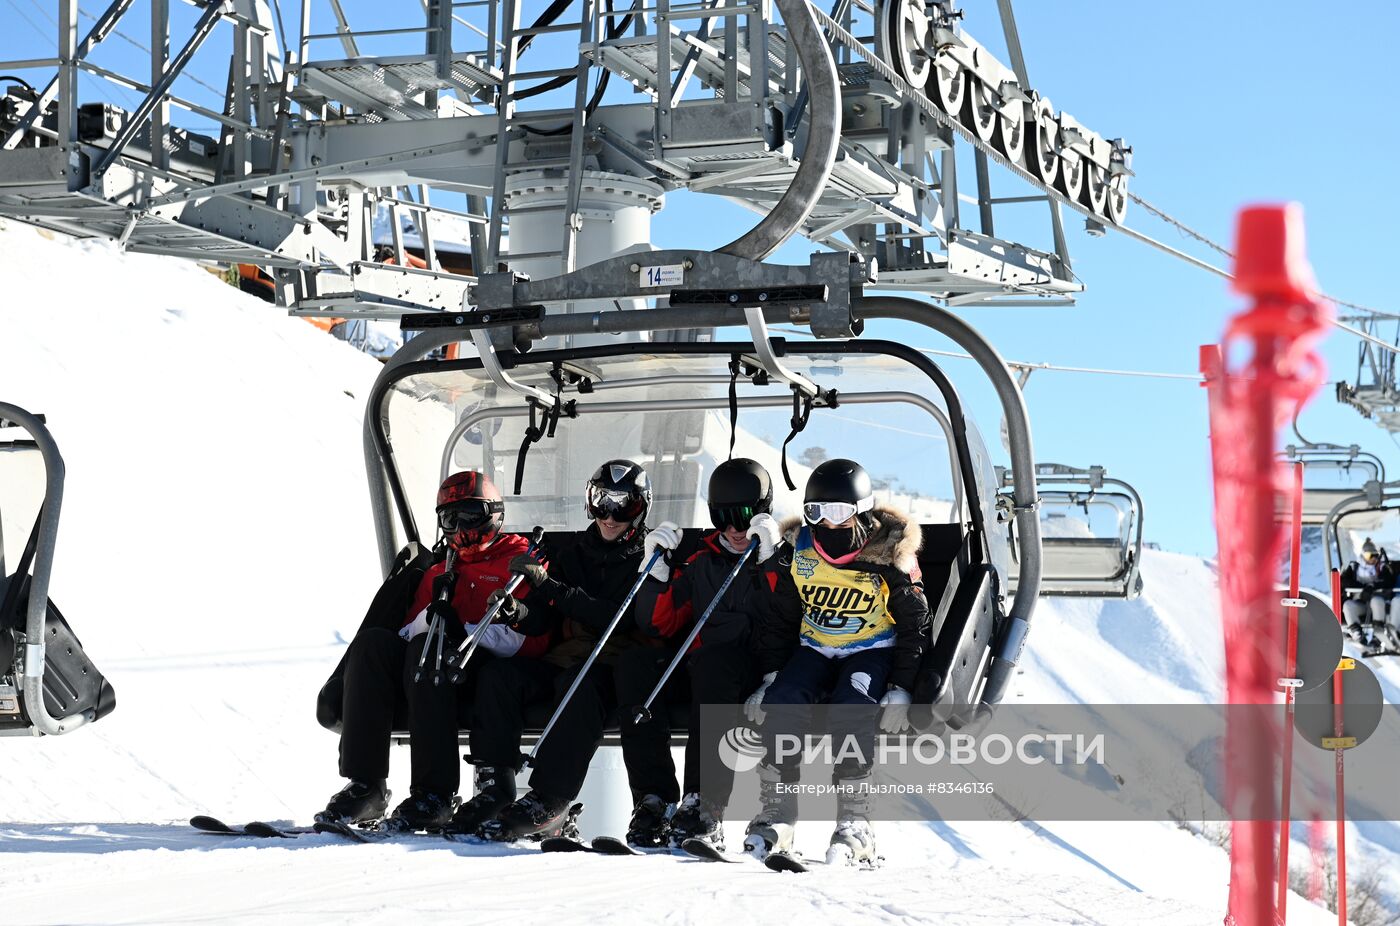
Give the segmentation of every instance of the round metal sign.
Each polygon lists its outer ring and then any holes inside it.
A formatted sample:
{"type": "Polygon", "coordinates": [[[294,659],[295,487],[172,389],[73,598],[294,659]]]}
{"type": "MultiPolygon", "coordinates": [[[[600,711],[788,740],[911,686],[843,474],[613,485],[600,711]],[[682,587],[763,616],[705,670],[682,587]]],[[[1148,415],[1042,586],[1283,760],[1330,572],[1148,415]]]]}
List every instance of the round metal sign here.
{"type": "Polygon", "coordinates": [[[1342,680],[1342,720],[1340,733],[1335,722],[1333,685],[1324,685],[1298,694],[1294,718],[1295,729],[1309,743],[1323,749],[1350,748],[1363,742],[1378,728],[1383,712],[1383,696],[1380,684],[1372,670],[1359,660],[1347,659],[1348,668],[1339,668],[1337,674],[1342,680]]]}
{"type": "MultiPolygon", "coordinates": [[[[1297,608],[1297,631],[1296,670],[1293,677],[1302,681],[1299,691],[1311,690],[1330,680],[1343,652],[1343,633],[1332,608],[1313,592],[1303,591],[1298,598],[1306,602],[1306,607],[1297,608]]],[[[1289,613],[1293,609],[1283,605],[1279,609],[1284,628],[1279,638],[1286,654],[1289,613]]],[[[1280,592],[1281,600],[1289,600],[1286,588],[1280,592]]],[[[1280,659],[1278,664],[1282,669],[1286,668],[1286,659],[1280,659]]]]}

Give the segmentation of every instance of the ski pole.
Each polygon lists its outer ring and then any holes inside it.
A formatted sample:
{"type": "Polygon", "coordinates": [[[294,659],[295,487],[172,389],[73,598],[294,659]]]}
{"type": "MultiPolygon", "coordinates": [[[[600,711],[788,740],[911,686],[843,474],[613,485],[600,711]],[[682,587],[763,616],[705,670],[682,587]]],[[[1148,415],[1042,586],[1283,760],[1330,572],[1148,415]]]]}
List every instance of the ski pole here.
{"type": "Polygon", "coordinates": [[[523,764],[528,766],[532,764],[542,744],[546,739],[581,684],[585,676],[600,654],[606,643],[631,605],[652,568],[666,551],[658,546],[643,568],[609,624],[600,637],[542,731],[530,753],[523,760],[523,764]]]}
{"type": "Polygon", "coordinates": [[[667,682],[698,636],[700,631],[750,556],[760,543],[756,536],[749,544],[733,568],[726,577],[713,598],[679,649],[643,705],[635,709],[633,719],[635,725],[649,721],[652,717],[651,706],[667,682]]]}
{"type": "MultiPolygon", "coordinates": [[[[490,626],[504,606],[506,601],[524,579],[524,574],[515,574],[506,584],[503,590],[504,594],[486,612],[467,637],[460,645],[449,661],[454,670],[450,679],[453,684],[461,683],[466,664],[484,637],[485,629],[490,626]]],[[[542,540],[544,532],[543,526],[536,526],[532,532],[526,554],[533,554],[542,540]]]]}
{"type": "MultiPolygon", "coordinates": [[[[442,639],[445,632],[439,612],[434,609],[427,632],[427,637],[417,663],[414,679],[416,684],[421,681],[429,649],[436,643],[438,654],[438,667],[440,668],[442,649],[442,639]]],[[[449,545],[446,555],[444,575],[444,584],[437,601],[450,602],[455,580],[454,568],[457,557],[456,550],[449,545]]]]}

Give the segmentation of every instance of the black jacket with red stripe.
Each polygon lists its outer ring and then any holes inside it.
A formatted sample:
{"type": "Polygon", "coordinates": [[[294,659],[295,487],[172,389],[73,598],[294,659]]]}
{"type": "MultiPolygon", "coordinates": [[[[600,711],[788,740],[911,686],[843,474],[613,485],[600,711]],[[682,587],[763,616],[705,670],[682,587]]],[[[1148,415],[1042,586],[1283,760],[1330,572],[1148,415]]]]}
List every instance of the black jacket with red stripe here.
{"type": "MultiPolygon", "coordinates": [[[[645,634],[661,638],[683,636],[714,599],[717,592],[740,558],[722,545],[718,531],[712,531],[701,538],[699,549],[680,566],[673,566],[670,581],[663,583],[653,577],[647,577],[638,593],[635,609],[637,623],[645,634]]],[[[758,563],[754,554],[736,577],[701,630],[696,645],[750,644],[759,625],[769,619],[771,599],[778,580],[775,556],[765,563],[758,563]]]]}

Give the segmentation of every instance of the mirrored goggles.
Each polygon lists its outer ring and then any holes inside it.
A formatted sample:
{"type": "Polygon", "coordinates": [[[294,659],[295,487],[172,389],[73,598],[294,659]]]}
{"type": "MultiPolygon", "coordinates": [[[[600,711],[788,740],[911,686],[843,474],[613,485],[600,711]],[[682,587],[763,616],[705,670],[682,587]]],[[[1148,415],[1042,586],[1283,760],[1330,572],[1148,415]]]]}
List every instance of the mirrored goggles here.
{"type": "Polygon", "coordinates": [[[612,491],[589,485],[586,496],[586,507],[589,515],[595,519],[608,519],[618,522],[630,522],[641,514],[645,506],[643,499],[625,491],[612,491]]]}
{"type": "Polygon", "coordinates": [[[873,507],[874,499],[869,497],[857,504],[843,501],[821,502],[805,502],[803,508],[804,519],[810,524],[817,524],[823,521],[836,525],[843,523],[858,513],[869,510],[873,507]]]}
{"type": "Polygon", "coordinates": [[[722,530],[732,527],[742,530],[747,530],[753,518],[760,512],[753,506],[725,505],[718,506],[710,505],[710,513],[713,525],[718,529],[722,530]]]}

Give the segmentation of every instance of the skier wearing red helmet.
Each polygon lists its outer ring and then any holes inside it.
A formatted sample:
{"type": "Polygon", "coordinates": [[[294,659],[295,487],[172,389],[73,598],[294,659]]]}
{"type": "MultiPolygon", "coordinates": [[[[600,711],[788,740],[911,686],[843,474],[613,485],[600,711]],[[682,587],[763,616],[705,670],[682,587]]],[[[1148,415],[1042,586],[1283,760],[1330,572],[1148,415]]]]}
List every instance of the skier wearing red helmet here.
{"type": "Polygon", "coordinates": [[[385,814],[390,796],[387,786],[390,738],[396,719],[408,718],[411,735],[412,791],[385,823],[400,830],[433,830],[448,822],[456,808],[460,771],[457,747],[458,718],[472,683],[433,685],[427,672],[415,683],[420,654],[430,637],[426,632],[435,614],[443,620],[450,652],[498,599],[508,597],[494,625],[482,631],[480,651],[468,665],[469,673],[491,657],[540,656],[548,645],[547,635],[530,636],[519,630],[529,613],[521,600],[529,589],[523,582],[513,596],[504,596],[511,561],[529,548],[525,537],[501,533],[505,501],[486,474],[470,470],[449,476],[438,489],[436,512],[442,539],[436,559],[423,571],[395,630],[368,619],[351,643],[344,661],[344,684],[341,704],[340,773],[349,780],[317,817],[317,821],[362,825],[375,823],[385,814]]]}

